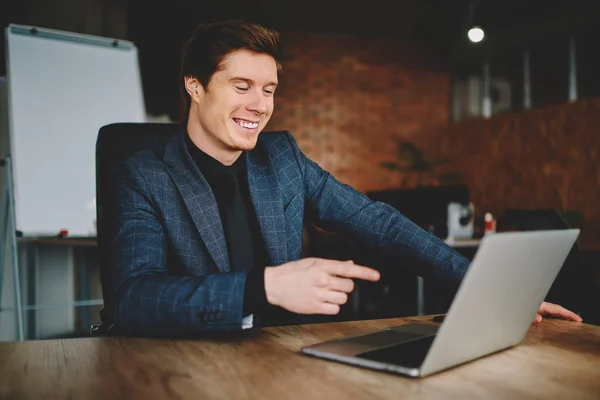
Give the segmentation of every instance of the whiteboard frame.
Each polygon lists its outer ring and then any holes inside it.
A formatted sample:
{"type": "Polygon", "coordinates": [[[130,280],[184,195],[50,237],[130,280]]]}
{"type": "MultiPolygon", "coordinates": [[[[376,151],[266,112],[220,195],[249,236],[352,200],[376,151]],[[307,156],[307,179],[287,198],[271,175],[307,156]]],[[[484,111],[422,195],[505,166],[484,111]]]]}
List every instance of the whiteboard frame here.
{"type": "MultiPolygon", "coordinates": [[[[16,152],[15,128],[14,89],[11,79],[11,61],[9,57],[11,40],[19,35],[57,41],[81,44],[85,46],[97,46],[130,53],[136,67],[134,71],[127,71],[136,81],[131,83],[136,87],[136,93],[129,91],[128,93],[137,99],[136,104],[132,105],[132,113],[131,118],[124,120],[117,120],[109,122],[147,122],[147,117],[144,100],[137,48],[134,43],[126,40],[109,38],[24,25],[10,24],[5,28],[6,38],[6,58],[7,80],[6,90],[7,94],[9,129],[8,129],[10,153],[15,161],[13,175],[16,178],[20,167],[20,161],[16,152]]],[[[36,237],[55,236],[63,229],[68,229],[70,237],[82,236],[87,237],[96,235],[95,221],[96,217],[96,210],[95,197],[88,207],[90,216],[92,215],[91,207],[93,207],[93,220],[88,223],[86,218],[87,230],[79,226],[73,229],[68,223],[63,227],[59,227],[50,230],[33,228],[34,229],[23,229],[23,219],[22,214],[26,211],[19,200],[19,184],[18,179],[14,179],[15,185],[14,195],[15,193],[17,229],[24,235],[36,237]]],[[[94,163],[94,174],[90,178],[94,183],[94,197],[95,195],[95,160],[94,163]]],[[[69,116],[65,115],[66,122],[69,116]]],[[[96,132],[99,130],[101,126],[98,126],[96,132]]]]}

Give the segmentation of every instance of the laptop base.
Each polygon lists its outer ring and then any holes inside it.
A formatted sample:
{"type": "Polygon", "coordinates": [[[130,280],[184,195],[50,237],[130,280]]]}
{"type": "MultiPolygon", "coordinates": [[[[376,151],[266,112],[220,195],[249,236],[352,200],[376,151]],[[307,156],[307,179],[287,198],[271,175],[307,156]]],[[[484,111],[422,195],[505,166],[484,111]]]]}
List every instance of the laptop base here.
{"type": "Polygon", "coordinates": [[[414,377],[420,376],[420,367],[435,336],[438,327],[433,325],[413,323],[389,328],[364,335],[326,342],[303,348],[302,352],[316,357],[398,374],[414,377]]]}

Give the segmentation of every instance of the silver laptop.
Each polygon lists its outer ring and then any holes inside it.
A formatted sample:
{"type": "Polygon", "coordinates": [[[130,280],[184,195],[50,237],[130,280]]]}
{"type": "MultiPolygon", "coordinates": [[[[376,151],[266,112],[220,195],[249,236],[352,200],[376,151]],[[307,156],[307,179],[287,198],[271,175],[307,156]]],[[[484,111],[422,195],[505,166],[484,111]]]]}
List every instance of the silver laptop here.
{"type": "Polygon", "coordinates": [[[408,324],[390,328],[365,335],[326,342],[303,348],[302,352],[309,355],[354,365],[416,377],[423,377],[513,346],[521,342],[528,330],[540,306],[579,235],[579,229],[570,229],[492,234],[482,239],[480,246],[441,326],[422,324],[408,324]]]}

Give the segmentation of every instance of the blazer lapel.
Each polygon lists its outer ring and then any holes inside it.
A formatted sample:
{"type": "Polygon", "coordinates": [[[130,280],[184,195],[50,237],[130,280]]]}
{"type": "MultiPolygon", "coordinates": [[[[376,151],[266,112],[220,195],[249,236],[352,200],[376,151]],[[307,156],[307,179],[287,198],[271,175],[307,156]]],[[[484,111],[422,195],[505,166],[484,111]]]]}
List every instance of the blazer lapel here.
{"type": "Polygon", "coordinates": [[[186,148],[184,135],[187,133],[183,129],[177,136],[166,145],[164,160],[167,165],[167,169],[178,189],[190,214],[192,219],[219,271],[224,272],[230,272],[229,257],[218,207],[213,193],[208,183],[197,167],[186,148]]]}
{"type": "Polygon", "coordinates": [[[274,166],[267,154],[265,150],[257,146],[258,147],[247,153],[247,171],[249,188],[251,197],[260,227],[266,249],[268,266],[275,266],[287,262],[287,240],[285,226],[285,222],[282,198],[274,166]]]}

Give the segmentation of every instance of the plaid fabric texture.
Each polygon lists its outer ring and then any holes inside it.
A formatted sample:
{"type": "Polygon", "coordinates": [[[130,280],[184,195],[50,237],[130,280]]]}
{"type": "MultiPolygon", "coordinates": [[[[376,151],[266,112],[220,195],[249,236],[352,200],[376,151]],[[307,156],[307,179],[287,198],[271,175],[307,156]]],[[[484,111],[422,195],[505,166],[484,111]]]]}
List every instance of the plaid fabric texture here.
{"type": "MultiPolygon", "coordinates": [[[[151,150],[140,151],[122,161],[111,185],[112,208],[118,211],[106,221],[110,238],[108,271],[104,272],[105,320],[125,333],[148,335],[187,335],[210,330],[241,330],[246,272],[232,272],[217,205],[210,187],[187,152],[183,130],[171,139],[151,150]]],[[[250,192],[264,240],[269,265],[274,266],[299,259],[302,251],[302,232],[305,218],[326,229],[334,230],[395,257],[399,266],[409,263],[428,273],[458,284],[465,273],[469,262],[439,239],[418,227],[391,206],[370,200],[364,195],[341,183],[302,154],[290,132],[261,132],[256,148],[247,154],[247,167],[250,192]]]]}

